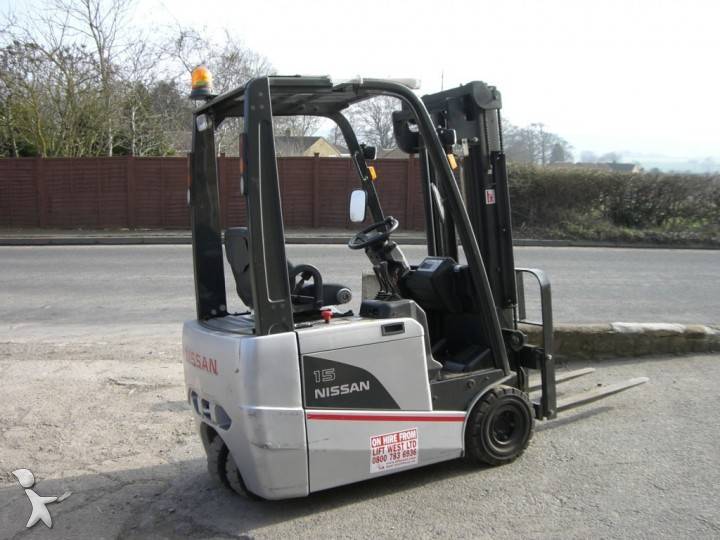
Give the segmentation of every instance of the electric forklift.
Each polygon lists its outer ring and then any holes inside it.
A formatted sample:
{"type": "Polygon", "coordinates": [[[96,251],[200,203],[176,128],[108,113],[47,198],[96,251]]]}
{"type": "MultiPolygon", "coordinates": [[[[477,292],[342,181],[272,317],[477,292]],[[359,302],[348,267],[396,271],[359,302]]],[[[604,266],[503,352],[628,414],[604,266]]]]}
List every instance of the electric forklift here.
{"type": "MultiPolygon", "coordinates": [[[[463,456],[475,463],[501,465],[514,461],[529,446],[535,421],[551,419],[559,412],[645,382],[641,377],[558,402],[552,344],[551,284],[540,270],[514,268],[507,175],[502,146],[499,91],[478,81],[419,99],[412,80],[357,79],[335,82],[328,77],[278,76],[260,77],[222,95],[213,96],[207,71],[194,72],[192,98],[201,101],[194,111],[189,196],[191,212],[197,319],[185,323],[183,331],[184,371],[188,395],[207,455],[210,475],[238,493],[266,499],[285,499],[463,456]],[[350,220],[355,223],[372,222],[349,239],[348,249],[364,250],[373,266],[378,293],[362,300],[358,314],[341,308],[353,298],[349,286],[328,282],[317,267],[287,259],[272,118],[292,115],[314,115],[335,121],[344,136],[358,179],[358,188],[349,195],[350,220]],[[410,264],[392,237],[400,221],[384,213],[375,188],[374,148],[360,143],[343,111],[353,104],[381,95],[397,97],[404,103],[392,118],[398,148],[420,157],[428,256],[410,264]],[[242,118],[240,188],[247,205],[247,225],[221,230],[215,132],[229,118],[242,118]],[[527,276],[539,282],[541,321],[527,321],[523,282],[527,276]],[[224,256],[232,271],[238,295],[249,311],[230,313],[225,289],[224,256]],[[542,343],[530,344],[524,330],[526,324],[541,325],[542,343]],[[539,373],[540,384],[532,387],[528,373],[539,373]]],[[[564,381],[592,370],[580,370],[565,375],[564,381]]]]}

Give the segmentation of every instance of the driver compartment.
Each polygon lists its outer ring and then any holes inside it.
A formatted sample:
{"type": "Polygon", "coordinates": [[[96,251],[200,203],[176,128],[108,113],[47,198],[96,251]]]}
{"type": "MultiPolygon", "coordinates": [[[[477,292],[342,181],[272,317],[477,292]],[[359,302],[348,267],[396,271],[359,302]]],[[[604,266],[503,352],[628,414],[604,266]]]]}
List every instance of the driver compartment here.
{"type": "Polygon", "coordinates": [[[424,326],[427,336],[427,348],[435,366],[442,367],[442,374],[467,373],[494,368],[495,364],[490,345],[479,330],[481,324],[479,312],[484,307],[473,301],[474,295],[471,278],[467,265],[457,264],[453,258],[432,256],[424,259],[419,265],[409,267],[398,282],[403,299],[387,300],[385,292],[379,293],[377,298],[372,300],[366,299],[362,302],[360,315],[366,317],[388,317],[411,316],[424,326]]]}
{"type": "MultiPolygon", "coordinates": [[[[287,260],[289,283],[291,294],[291,300],[294,318],[319,318],[321,308],[326,306],[348,304],[352,299],[352,292],[348,286],[341,284],[324,282],[318,269],[312,265],[306,264],[294,265],[291,261],[287,260]]],[[[224,244],[226,257],[235,279],[238,296],[248,308],[253,309],[253,292],[250,272],[249,229],[245,227],[234,227],[225,229],[224,236],[224,244]]]]}
{"type": "Polygon", "coordinates": [[[475,297],[468,266],[459,264],[452,258],[431,256],[424,259],[418,266],[414,267],[401,279],[400,286],[404,293],[418,303],[427,314],[433,357],[443,364],[444,370],[457,373],[467,373],[495,366],[491,348],[480,330],[479,310],[488,308],[473,301],[475,297]]]}

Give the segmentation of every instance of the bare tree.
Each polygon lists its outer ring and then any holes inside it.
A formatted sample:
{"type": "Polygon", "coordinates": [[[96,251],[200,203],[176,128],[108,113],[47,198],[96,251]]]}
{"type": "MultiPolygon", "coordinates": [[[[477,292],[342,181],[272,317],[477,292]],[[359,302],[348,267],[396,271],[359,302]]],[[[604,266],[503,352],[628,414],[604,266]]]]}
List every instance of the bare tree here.
{"type": "MultiPolygon", "coordinates": [[[[82,156],[123,154],[140,155],[162,155],[173,152],[173,142],[184,141],[189,128],[192,106],[185,96],[189,86],[190,72],[197,64],[206,63],[215,74],[216,91],[220,92],[243,84],[253,77],[273,73],[273,67],[265,57],[246,47],[227,32],[220,41],[209,41],[193,28],[177,28],[171,40],[145,36],[129,25],[129,14],[134,0],[38,0],[39,4],[18,14],[0,14],[0,155],[82,156]]],[[[218,152],[237,152],[239,122],[227,121],[219,128],[218,152]]],[[[280,129],[298,135],[309,135],[317,130],[320,121],[310,116],[284,120],[280,129]]]]}
{"type": "Polygon", "coordinates": [[[105,126],[107,155],[113,156],[116,118],[114,112],[116,108],[114,87],[117,83],[117,67],[122,61],[123,57],[132,46],[130,40],[123,42],[120,32],[122,27],[126,25],[129,12],[135,0],[54,0],[54,9],[46,19],[49,24],[60,28],[63,32],[88,41],[93,47],[100,88],[105,126]]]}
{"type": "Polygon", "coordinates": [[[10,15],[6,20],[13,19],[12,25],[6,25],[2,37],[5,44],[4,53],[12,62],[21,63],[28,69],[15,72],[15,91],[24,91],[27,99],[15,101],[21,111],[25,103],[36,106],[31,119],[35,126],[34,143],[40,154],[82,155],[96,152],[98,141],[94,139],[97,132],[89,127],[100,122],[104,134],[102,143],[108,156],[113,154],[116,122],[117,66],[124,60],[123,55],[127,47],[120,40],[120,30],[125,21],[132,0],[47,0],[43,6],[35,6],[23,13],[22,21],[10,15]],[[44,97],[36,104],[32,98],[40,94],[44,97]],[[60,141],[55,141],[54,132],[59,132],[60,141]]]}
{"type": "Polygon", "coordinates": [[[314,135],[320,127],[321,122],[321,118],[316,116],[287,116],[283,117],[274,117],[274,130],[276,135],[299,137],[304,137],[314,135]]]}
{"type": "Polygon", "coordinates": [[[219,42],[204,37],[196,28],[179,27],[174,30],[173,38],[165,47],[165,53],[172,60],[176,62],[178,69],[172,74],[175,78],[188,80],[192,70],[199,65],[207,65],[213,75],[215,91],[221,93],[244,84],[249,80],[257,76],[268,75],[274,73],[274,68],[267,58],[247,47],[227,30],[224,32],[223,39],[219,42]]]}
{"type": "Polygon", "coordinates": [[[516,163],[542,165],[556,162],[572,160],[572,147],[566,140],[554,133],[547,131],[543,123],[535,123],[523,128],[514,125],[504,120],[503,125],[503,131],[504,148],[509,160],[516,163]]]}
{"type": "Polygon", "coordinates": [[[399,99],[388,96],[379,96],[364,101],[352,107],[352,123],[362,135],[367,143],[374,145],[379,148],[390,149],[396,146],[393,132],[392,117],[392,112],[401,108],[399,99]]]}
{"type": "Polygon", "coordinates": [[[13,155],[36,153],[43,156],[54,155],[83,155],[94,152],[97,148],[97,122],[101,116],[98,112],[98,95],[94,87],[92,62],[87,52],[76,46],[57,46],[16,39],[0,49],[0,86],[5,97],[4,119],[13,155]]]}
{"type": "MultiPolygon", "coordinates": [[[[229,32],[225,32],[221,43],[206,38],[196,29],[184,27],[175,28],[173,39],[165,46],[166,55],[178,67],[171,77],[175,80],[185,80],[189,82],[191,71],[199,65],[206,65],[213,74],[214,89],[216,93],[221,93],[242,85],[252,78],[273,73],[274,69],[267,58],[247,47],[229,32]]],[[[238,136],[241,122],[231,119],[224,122],[217,132],[216,141],[218,153],[238,154],[238,136]]]]}

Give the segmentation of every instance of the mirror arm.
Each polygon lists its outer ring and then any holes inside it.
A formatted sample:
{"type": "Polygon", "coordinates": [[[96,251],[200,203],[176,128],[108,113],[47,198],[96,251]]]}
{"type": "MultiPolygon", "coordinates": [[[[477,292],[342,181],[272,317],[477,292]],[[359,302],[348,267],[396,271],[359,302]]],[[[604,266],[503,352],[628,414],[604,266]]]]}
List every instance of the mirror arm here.
{"type": "Polygon", "coordinates": [[[361,181],[361,185],[367,194],[367,205],[370,210],[373,221],[377,222],[384,221],[385,216],[380,205],[376,190],[372,180],[370,180],[362,149],[352,128],[346,117],[341,112],[336,112],[326,116],[337,124],[342,133],[361,181]]]}

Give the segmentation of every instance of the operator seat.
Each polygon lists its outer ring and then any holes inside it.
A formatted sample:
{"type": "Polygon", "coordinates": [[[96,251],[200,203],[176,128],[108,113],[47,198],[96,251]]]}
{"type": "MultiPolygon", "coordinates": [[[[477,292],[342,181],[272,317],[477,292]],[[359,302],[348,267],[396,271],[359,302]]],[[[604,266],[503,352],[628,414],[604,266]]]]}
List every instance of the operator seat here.
{"type": "MultiPolygon", "coordinates": [[[[313,266],[304,264],[294,265],[288,260],[288,271],[293,309],[295,313],[317,310],[322,306],[327,306],[345,304],[351,301],[352,295],[350,288],[344,285],[324,282],[318,270],[313,266]],[[322,288],[320,294],[316,294],[316,279],[322,288]],[[313,282],[309,284],[304,283],[312,277],[313,282]]],[[[252,287],[250,277],[249,231],[247,227],[234,227],[226,229],[224,243],[227,260],[231,267],[236,283],[237,292],[244,304],[252,309],[253,305],[252,287]]]]}

